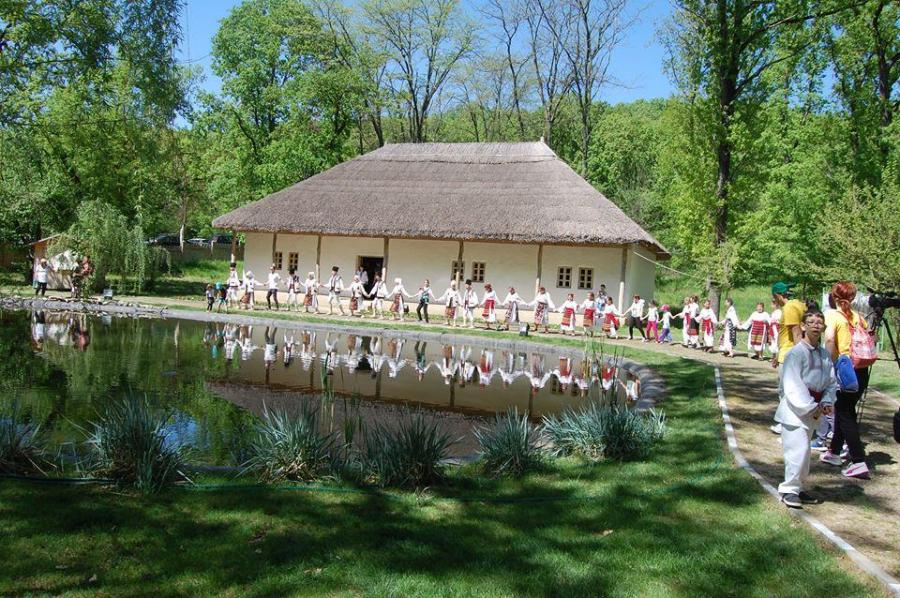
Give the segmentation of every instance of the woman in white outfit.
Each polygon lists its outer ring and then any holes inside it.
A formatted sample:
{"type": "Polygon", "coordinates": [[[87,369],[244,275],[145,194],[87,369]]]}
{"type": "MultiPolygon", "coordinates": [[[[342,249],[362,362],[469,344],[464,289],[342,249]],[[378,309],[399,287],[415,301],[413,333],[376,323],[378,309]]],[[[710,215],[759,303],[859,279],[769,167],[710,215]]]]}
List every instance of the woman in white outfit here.
{"type": "Polygon", "coordinates": [[[784,503],[791,508],[802,508],[802,504],[810,499],[802,490],[809,471],[811,449],[810,444],[812,431],[816,428],[819,417],[831,413],[836,396],[837,386],[834,375],[831,354],[819,343],[826,325],[822,312],[810,310],[804,314],[801,326],[803,337],[800,342],[789,350],[782,366],[779,392],[780,402],[774,419],[781,424],[781,435],[785,466],[785,479],[778,489],[784,503]]]}
{"type": "Polygon", "coordinates": [[[393,319],[403,321],[405,312],[405,299],[407,298],[411,299],[415,296],[408,293],[402,283],[402,279],[398,277],[394,280],[395,285],[390,294],[392,300],[392,304],[390,310],[393,315],[393,319]]]}
{"type": "Polygon", "coordinates": [[[549,330],[549,313],[556,309],[551,297],[546,291],[545,287],[541,286],[533,301],[528,303],[527,306],[534,307],[534,324],[536,330],[539,326],[543,326],[546,334],[549,330]]]}
{"type": "Polygon", "coordinates": [[[481,304],[484,308],[482,315],[484,321],[488,330],[492,328],[490,327],[497,321],[496,314],[496,306],[498,302],[498,298],[490,283],[484,284],[485,290],[481,304]]]}
{"type": "Polygon", "coordinates": [[[473,288],[470,280],[466,280],[465,288],[462,293],[461,304],[463,311],[463,325],[468,324],[468,328],[474,328],[474,309],[479,305],[477,294],[473,288]]]}
{"type": "Polygon", "coordinates": [[[520,321],[519,314],[519,306],[525,303],[521,296],[516,291],[515,287],[510,287],[507,295],[501,305],[507,309],[505,319],[505,329],[509,330],[512,323],[518,325],[520,321]]]}

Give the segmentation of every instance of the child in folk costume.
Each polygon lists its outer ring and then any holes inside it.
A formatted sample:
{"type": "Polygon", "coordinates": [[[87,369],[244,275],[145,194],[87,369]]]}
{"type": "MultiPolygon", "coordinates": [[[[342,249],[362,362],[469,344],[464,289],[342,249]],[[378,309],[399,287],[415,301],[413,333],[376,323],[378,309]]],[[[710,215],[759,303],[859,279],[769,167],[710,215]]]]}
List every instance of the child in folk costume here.
{"type": "Polygon", "coordinates": [[[444,294],[438,300],[445,303],[445,317],[446,325],[451,326],[455,326],[460,299],[459,294],[457,290],[456,281],[451,281],[450,286],[446,289],[444,294]]]}
{"type": "Polygon", "coordinates": [[[455,358],[455,348],[451,345],[444,345],[442,349],[442,357],[440,363],[437,364],[438,369],[446,385],[450,385],[453,377],[458,368],[458,364],[455,358]]]}
{"type": "Polygon", "coordinates": [[[539,326],[543,326],[545,333],[549,332],[549,312],[556,309],[551,297],[546,291],[545,287],[541,286],[533,301],[525,305],[534,307],[534,322],[536,330],[539,326]]]}
{"type": "Polygon", "coordinates": [[[770,354],[774,356],[778,355],[778,341],[780,330],[780,323],[782,316],[782,310],[773,300],[772,305],[773,310],[770,315],[768,332],[769,334],[769,344],[770,354]]]}
{"type": "Polygon", "coordinates": [[[296,269],[289,269],[289,276],[287,282],[287,292],[288,290],[287,307],[288,311],[292,311],[292,306],[299,310],[299,298],[301,286],[301,282],[299,277],[296,273],[296,269]]]}
{"type": "Polygon", "coordinates": [[[668,342],[670,344],[673,342],[671,332],[671,324],[672,316],[670,312],[670,308],[668,304],[664,304],[660,309],[661,313],[661,320],[662,332],[658,339],[658,343],[668,342]]]}
{"type": "Polygon", "coordinates": [[[718,323],[715,313],[711,308],[711,303],[708,299],[704,301],[703,308],[697,316],[698,325],[702,333],[703,341],[703,347],[706,352],[712,349],[715,343],[715,329],[718,323]]]}
{"type": "Polygon", "coordinates": [[[236,270],[236,264],[232,262],[230,266],[229,276],[227,282],[227,298],[228,306],[233,307],[237,307],[239,302],[238,292],[240,288],[241,284],[240,278],[236,270]]]}
{"type": "Polygon", "coordinates": [[[516,324],[520,323],[519,312],[520,305],[525,303],[523,299],[519,296],[514,287],[510,287],[507,295],[501,305],[506,308],[505,323],[505,329],[509,331],[511,324],[516,324]]]}
{"type": "Polygon", "coordinates": [[[463,325],[465,326],[467,321],[469,324],[469,328],[474,328],[474,310],[479,304],[477,295],[472,286],[471,280],[466,279],[465,288],[461,295],[461,305],[463,312],[463,325]]]}
{"type": "Polygon", "coordinates": [[[637,402],[640,398],[640,381],[636,374],[631,371],[627,371],[627,377],[624,383],[620,380],[619,384],[624,388],[627,401],[637,402]]]}
{"type": "Polygon", "coordinates": [[[579,306],[574,299],[574,293],[568,293],[566,300],[559,309],[562,314],[560,330],[564,334],[569,333],[574,336],[576,324],[576,313],[579,306]]]}
{"type": "Polygon", "coordinates": [[[393,315],[393,319],[403,321],[406,309],[405,308],[405,299],[407,298],[412,299],[414,296],[408,293],[403,286],[401,278],[397,277],[394,281],[395,285],[390,294],[392,300],[392,304],[390,310],[393,315]]]}
{"type": "Polygon", "coordinates": [[[245,309],[255,310],[255,288],[258,286],[262,286],[262,284],[255,280],[253,273],[249,270],[245,272],[242,285],[244,292],[242,300],[245,309]]]}
{"type": "Polygon", "coordinates": [[[769,314],[765,312],[764,303],[760,302],[756,306],[756,311],[752,313],[748,319],[741,325],[741,329],[749,329],[748,342],[748,351],[752,352],[751,358],[762,360],[768,334],[769,324],[769,314]]]}
{"type": "Polygon", "coordinates": [[[810,441],[812,431],[816,428],[818,418],[831,413],[836,396],[837,386],[833,371],[832,356],[820,343],[825,326],[825,317],[818,310],[809,310],[803,316],[801,327],[803,334],[801,341],[787,351],[782,367],[779,388],[780,402],[774,419],[781,424],[781,435],[785,466],[785,479],[778,489],[784,503],[791,508],[801,508],[804,498],[803,486],[808,475],[811,452],[810,441]]]}
{"type": "Polygon", "coordinates": [[[387,295],[386,285],[379,274],[375,274],[372,288],[366,296],[372,299],[371,304],[371,309],[373,317],[377,314],[378,319],[382,319],[384,315],[383,306],[383,302],[387,295]]]}
{"type": "Polygon", "coordinates": [[[313,312],[318,314],[318,288],[321,286],[316,279],[314,272],[309,272],[307,278],[304,282],[304,308],[306,313],[309,313],[311,309],[313,312]]]}
{"type": "Polygon", "coordinates": [[[720,346],[721,350],[729,357],[734,358],[734,346],[736,343],[736,333],[737,329],[740,325],[740,321],[737,315],[732,298],[726,298],[725,302],[727,307],[725,316],[723,320],[724,330],[720,346]]]}
{"type": "Polygon", "coordinates": [[[608,393],[614,388],[616,380],[616,368],[609,364],[602,364],[600,370],[600,377],[601,387],[603,391],[608,393]]]}
{"type": "Polygon", "coordinates": [[[342,304],[340,299],[340,295],[344,288],[344,284],[342,278],[339,274],[339,266],[333,266],[327,286],[328,292],[328,296],[329,314],[333,314],[333,308],[336,303],[340,311],[341,315],[345,315],[342,304]]]}
{"type": "Polygon", "coordinates": [[[583,334],[593,336],[594,334],[594,323],[600,308],[593,292],[589,292],[586,300],[580,306],[584,314],[582,323],[583,327],[583,334]]]}
{"type": "Polygon", "coordinates": [[[492,378],[493,378],[495,371],[493,361],[493,351],[484,349],[481,353],[478,367],[479,379],[479,385],[482,389],[489,385],[492,378]]]}
{"type": "Polygon", "coordinates": [[[609,338],[617,339],[617,330],[619,326],[619,314],[613,302],[613,298],[607,295],[606,304],[603,308],[602,312],[603,316],[603,321],[602,328],[609,338]]]}
{"type": "Polygon", "coordinates": [[[496,293],[489,282],[484,285],[485,291],[481,304],[484,308],[482,313],[482,317],[486,325],[486,329],[491,329],[491,326],[497,321],[496,314],[496,307],[498,300],[496,293]]]}
{"type": "Polygon", "coordinates": [[[691,297],[685,297],[683,303],[683,308],[679,313],[673,316],[675,318],[679,318],[683,320],[682,337],[682,345],[686,347],[690,346],[690,331],[693,312],[691,306],[691,297]]]}
{"type": "Polygon", "coordinates": [[[551,375],[551,373],[545,371],[544,357],[543,354],[533,353],[531,357],[531,364],[530,371],[525,371],[524,374],[530,381],[532,393],[534,395],[545,386],[551,375]]]}
{"type": "Polygon", "coordinates": [[[647,323],[646,340],[651,341],[658,341],[659,332],[658,329],[659,318],[658,303],[656,300],[651,300],[647,315],[643,318],[647,323]]]}
{"type": "Polygon", "coordinates": [[[499,372],[501,377],[503,387],[507,389],[516,379],[524,374],[524,358],[521,356],[509,351],[503,351],[504,365],[499,368],[499,372]]]}
{"type": "Polygon", "coordinates": [[[360,279],[359,275],[354,275],[353,280],[349,288],[350,295],[349,306],[349,311],[351,316],[361,316],[362,306],[361,304],[365,295],[365,287],[360,279]]]}
{"type": "Polygon", "coordinates": [[[695,295],[690,298],[690,304],[691,318],[689,326],[689,344],[696,348],[700,348],[700,337],[699,339],[700,329],[699,314],[701,310],[699,298],[695,295]]]}
{"type": "Polygon", "coordinates": [[[431,301],[438,301],[431,288],[429,279],[425,279],[423,285],[416,294],[418,298],[418,304],[416,310],[418,319],[421,323],[423,319],[423,311],[424,313],[424,321],[429,324],[429,318],[428,307],[431,301]]]}

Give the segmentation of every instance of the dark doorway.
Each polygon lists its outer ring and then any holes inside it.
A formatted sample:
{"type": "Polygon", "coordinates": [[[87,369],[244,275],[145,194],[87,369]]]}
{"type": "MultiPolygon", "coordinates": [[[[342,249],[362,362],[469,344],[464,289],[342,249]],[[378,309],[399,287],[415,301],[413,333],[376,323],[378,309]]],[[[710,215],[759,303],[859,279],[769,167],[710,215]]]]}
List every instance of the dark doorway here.
{"type": "Polygon", "coordinates": [[[368,274],[368,282],[365,286],[366,292],[369,293],[374,283],[374,278],[375,274],[381,274],[383,265],[383,257],[369,256],[358,256],[358,265],[368,274]]]}

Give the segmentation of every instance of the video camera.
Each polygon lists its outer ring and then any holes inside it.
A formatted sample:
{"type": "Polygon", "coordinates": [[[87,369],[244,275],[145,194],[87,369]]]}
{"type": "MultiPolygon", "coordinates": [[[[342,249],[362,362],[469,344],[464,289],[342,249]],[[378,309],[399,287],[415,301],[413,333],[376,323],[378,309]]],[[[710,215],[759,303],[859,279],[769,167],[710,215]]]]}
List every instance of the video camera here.
{"type": "Polygon", "coordinates": [[[893,291],[889,292],[878,292],[870,289],[870,294],[868,297],[868,304],[873,311],[883,311],[890,308],[900,308],[900,295],[893,291]]]}

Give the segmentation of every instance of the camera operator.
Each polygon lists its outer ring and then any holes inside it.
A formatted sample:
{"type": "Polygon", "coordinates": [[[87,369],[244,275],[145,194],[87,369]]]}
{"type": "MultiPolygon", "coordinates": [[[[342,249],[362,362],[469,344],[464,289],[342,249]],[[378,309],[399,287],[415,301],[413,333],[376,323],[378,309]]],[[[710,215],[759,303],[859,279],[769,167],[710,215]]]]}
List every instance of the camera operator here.
{"type": "MultiPolygon", "coordinates": [[[[844,476],[850,478],[869,478],[869,470],[865,460],[865,453],[859,431],[856,408],[868,385],[869,379],[869,367],[859,367],[854,369],[858,383],[858,391],[838,390],[834,407],[834,432],[829,450],[820,457],[821,462],[837,466],[842,466],[842,451],[845,440],[848,447],[850,464],[841,471],[844,476]]],[[[851,343],[852,329],[857,327],[868,328],[865,319],[851,306],[857,294],[856,285],[846,281],[839,281],[833,285],[829,298],[829,304],[833,309],[826,313],[825,345],[835,362],[842,354],[851,358],[851,343]]]]}

